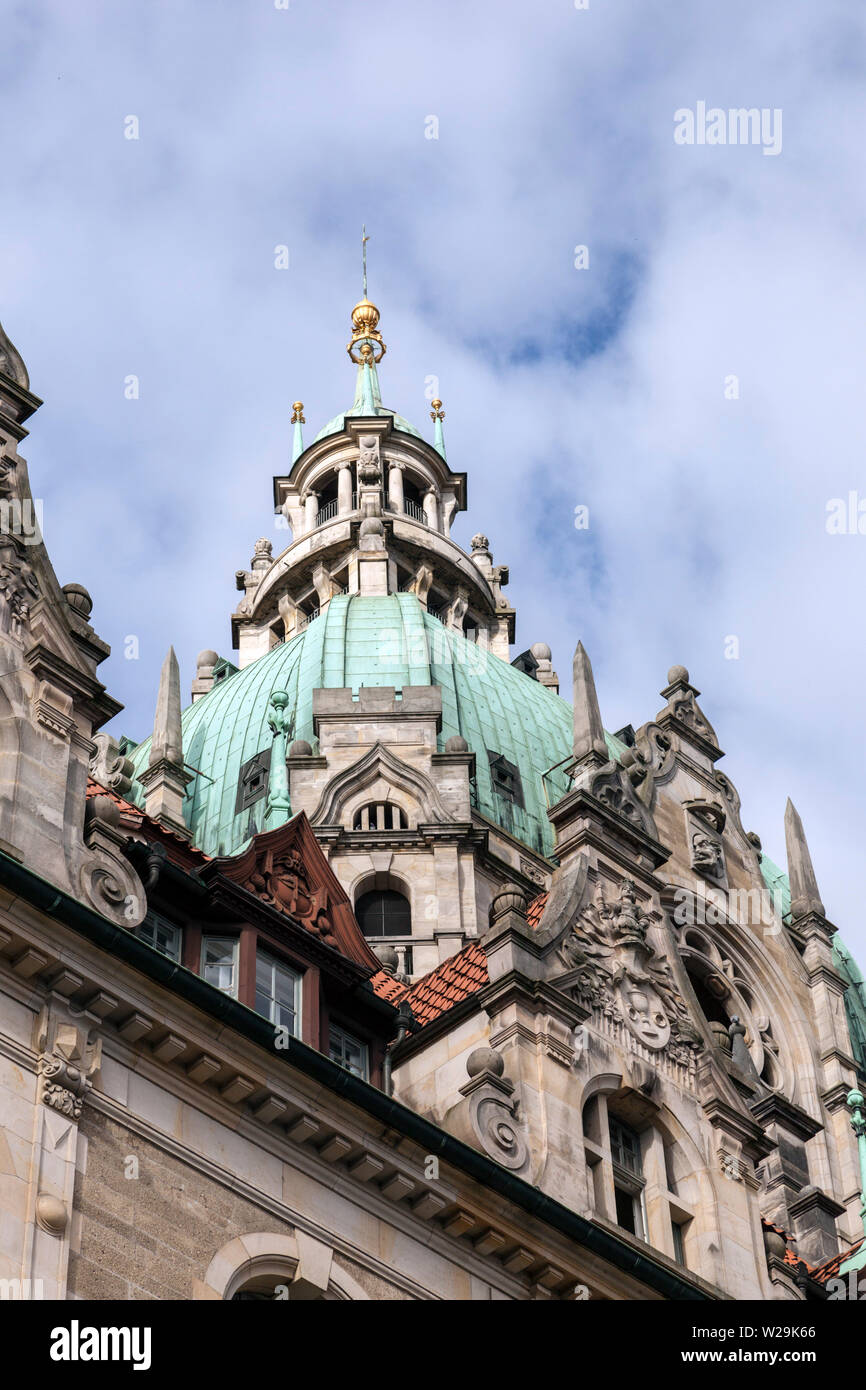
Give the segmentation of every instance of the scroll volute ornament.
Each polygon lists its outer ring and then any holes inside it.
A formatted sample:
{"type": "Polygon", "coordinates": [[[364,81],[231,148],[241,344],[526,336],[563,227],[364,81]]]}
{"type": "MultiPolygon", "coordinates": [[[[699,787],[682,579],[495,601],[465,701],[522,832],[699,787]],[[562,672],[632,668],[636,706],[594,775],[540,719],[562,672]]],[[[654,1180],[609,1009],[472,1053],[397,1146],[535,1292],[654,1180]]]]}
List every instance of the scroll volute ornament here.
{"type": "Polygon", "coordinates": [[[39,1098],[42,1103],[76,1121],[80,1118],[83,1101],[100,1069],[101,1063],[101,1041],[96,1034],[95,1029],[55,1017],[47,1009],[40,1020],[37,1034],[39,1090],[39,1098]]]}

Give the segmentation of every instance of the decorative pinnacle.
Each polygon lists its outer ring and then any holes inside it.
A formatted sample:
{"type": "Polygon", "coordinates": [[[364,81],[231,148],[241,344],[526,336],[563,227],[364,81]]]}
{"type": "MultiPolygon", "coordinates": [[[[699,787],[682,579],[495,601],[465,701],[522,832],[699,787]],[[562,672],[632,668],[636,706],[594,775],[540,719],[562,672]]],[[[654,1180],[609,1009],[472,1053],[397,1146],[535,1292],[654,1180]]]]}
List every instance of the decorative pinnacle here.
{"type": "Polygon", "coordinates": [[[303,402],[299,401],[293,402],[293,413],[291,419],[291,424],[306,423],[303,411],[303,402]]]}
{"type": "Polygon", "coordinates": [[[435,421],[438,420],[444,420],[445,416],[445,412],[442,408],[442,401],[437,398],[431,401],[432,408],[430,414],[430,418],[435,421]]]}
{"type": "Polygon", "coordinates": [[[801,819],[792,802],[788,799],[785,812],[784,823],[791,897],[791,908],[793,920],[812,913],[824,917],[825,910],[819,894],[816,878],[801,819]]]}
{"type": "Polygon", "coordinates": [[[575,652],[573,664],[573,756],[578,760],[591,757],[606,762],[608,758],[607,748],[591,665],[583,644],[579,642],[575,652]]]}
{"type": "Polygon", "coordinates": [[[368,300],[367,292],[366,243],[369,239],[364,226],[362,234],[363,297],[353,308],[351,316],[353,329],[352,338],[347,347],[347,351],[352,361],[359,365],[371,366],[381,361],[386,351],[386,346],[378,329],[379,309],[368,300]]]}
{"type": "Polygon", "coordinates": [[[149,761],[149,766],[154,766],[162,760],[182,767],[183,763],[179,666],[173,647],[170,646],[161,670],[149,761]]]}

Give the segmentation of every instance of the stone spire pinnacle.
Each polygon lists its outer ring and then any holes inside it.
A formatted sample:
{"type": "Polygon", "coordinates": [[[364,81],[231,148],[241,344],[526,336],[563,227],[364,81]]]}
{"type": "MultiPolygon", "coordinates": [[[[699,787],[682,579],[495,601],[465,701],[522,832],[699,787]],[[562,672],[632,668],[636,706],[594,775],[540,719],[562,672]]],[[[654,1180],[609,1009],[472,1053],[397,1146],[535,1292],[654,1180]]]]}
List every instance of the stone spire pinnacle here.
{"type": "Polygon", "coordinates": [[[303,402],[297,400],[293,405],[293,413],[290,421],[294,427],[293,436],[292,459],[292,466],[304,451],[302,428],[305,420],[303,412],[303,402]]]}
{"type": "Polygon", "coordinates": [[[574,709],[573,724],[574,733],[573,752],[575,759],[582,760],[592,757],[603,762],[608,762],[608,754],[591,665],[582,643],[578,642],[573,661],[573,705],[574,709]]]}
{"type": "Polygon", "coordinates": [[[149,760],[149,766],[153,766],[161,760],[182,764],[181,701],[179,667],[174,648],[170,646],[161,670],[149,760]]]}
{"type": "Polygon", "coordinates": [[[812,913],[825,917],[825,910],[819,895],[816,878],[801,819],[789,797],[786,807],[784,820],[788,871],[791,893],[791,911],[794,920],[812,913]]]}
{"type": "Polygon", "coordinates": [[[148,766],[139,779],[145,790],[145,810],[147,815],[175,832],[188,838],[190,833],[184,821],[183,805],[186,788],[192,777],[184,770],[181,713],[180,673],[175,650],[170,646],[161,671],[148,766]]]}
{"type": "Polygon", "coordinates": [[[447,458],[444,441],[443,423],[445,416],[441,399],[436,398],[431,403],[431,418],[434,422],[434,447],[439,453],[443,459],[447,458]]]}

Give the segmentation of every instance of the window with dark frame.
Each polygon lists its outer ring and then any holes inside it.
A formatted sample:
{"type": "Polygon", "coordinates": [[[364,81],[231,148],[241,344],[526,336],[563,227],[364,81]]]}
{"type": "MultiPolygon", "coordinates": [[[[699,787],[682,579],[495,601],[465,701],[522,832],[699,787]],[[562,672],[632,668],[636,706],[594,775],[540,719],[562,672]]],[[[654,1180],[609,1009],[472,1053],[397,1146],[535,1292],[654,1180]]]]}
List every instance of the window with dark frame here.
{"type": "Polygon", "coordinates": [[[367,937],[381,937],[402,936],[411,934],[411,911],[409,902],[403,894],[395,890],[374,890],[361,895],[356,904],[355,913],[363,934],[367,937]]]}
{"type": "Polygon", "coordinates": [[[268,747],[247,760],[242,766],[239,773],[235,807],[235,814],[239,814],[263,798],[267,794],[271,753],[272,748],[268,747]]]}
{"type": "Polygon", "coordinates": [[[181,957],[182,930],[160,915],[149,910],[144,919],[135,929],[134,935],[174,961],[179,962],[181,957]]]}
{"type": "Polygon", "coordinates": [[[369,1080],[369,1054],[367,1044],[337,1025],[331,1023],[329,1033],[329,1051],[330,1059],[361,1079],[369,1080]]]}
{"type": "Polygon", "coordinates": [[[495,794],[512,805],[523,808],[524,800],[521,776],[518,768],[501,754],[488,750],[488,758],[492,785],[495,794]]]}

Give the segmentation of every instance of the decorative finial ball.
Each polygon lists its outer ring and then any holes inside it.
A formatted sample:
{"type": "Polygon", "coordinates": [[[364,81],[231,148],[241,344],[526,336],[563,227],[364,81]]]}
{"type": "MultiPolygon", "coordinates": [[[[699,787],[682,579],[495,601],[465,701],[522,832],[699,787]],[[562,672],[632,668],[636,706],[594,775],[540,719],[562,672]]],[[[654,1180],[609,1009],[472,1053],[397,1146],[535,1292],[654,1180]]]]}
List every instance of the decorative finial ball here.
{"type": "Polygon", "coordinates": [[[444,751],[447,753],[464,753],[468,751],[468,744],[465,738],[459,734],[449,736],[444,745],[444,751]]]}
{"type": "Polygon", "coordinates": [[[304,739],[295,739],[289,749],[289,756],[294,757],[305,756],[311,756],[313,751],[310,743],[304,739]]]}
{"type": "Polygon", "coordinates": [[[62,590],[70,607],[86,619],[90,616],[93,606],[92,598],[88,592],[81,584],[71,583],[63,586],[62,590]]]}
{"type": "Polygon", "coordinates": [[[442,408],[442,402],[440,398],[436,398],[431,401],[431,408],[434,410],[438,410],[442,408]]]}
{"type": "Polygon", "coordinates": [[[527,899],[522,889],[517,884],[508,884],[493,898],[490,908],[490,922],[492,923],[509,911],[525,917],[527,910],[527,899]]]}
{"type": "Polygon", "coordinates": [[[358,302],[352,310],[352,321],[354,329],[358,332],[370,332],[375,331],[379,323],[380,313],[379,309],[368,300],[365,295],[365,298],[358,302]]]}
{"type": "Polygon", "coordinates": [[[382,521],[379,517],[371,516],[366,518],[360,523],[359,533],[362,537],[370,535],[383,536],[385,529],[382,521]]]}
{"type": "Polygon", "coordinates": [[[489,539],[482,533],[478,533],[471,538],[471,548],[473,551],[480,550],[485,550],[489,548],[489,539]]]}
{"type": "Polygon", "coordinates": [[[270,539],[263,537],[257,540],[254,547],[255,556],[270,556],[272,553],[273,544],[270,539]]]}
{"type": "Polygon", "coordinates": [[[504,1058],[490,1046],[482,1046],[471,1053],[467,1059],[466,1068],[469,1076],[474,1077],[484,1072],[490,1072],[497,1076],[502,1076],[505,1068],[504,1058]]]}
{"type": "Polygon", "coordinates": [[[213,668],[219,660],[218,652],[210,649],[204,649],[198,655],[196,659],[196,666],[197,670],[213,668]]]}
{"type": "Polygon", "coordinates": [[[385,972],[392,975],[396,973],[399,967],[399,955],[393,946],[382,944],[373,948],[376,956],[385,972]]]}
{"type": "Polygon", "coordinates": [[[299,413],[303,411],[303,401],[295,401],[292,408],[295,413],[299,413]]]}
{"type": "Polygon", "coordinates": [[[551,660],[552,656],[551,648],[545,642],[536,642],[531,645],[530,650],[531,655],[538,661],[551,660]]]}
{"type": "Polygon", "coordinates": [[[284,709],[288,705],[289,699],[287,692],[280,690],[274,690],[270,696],[270,703],[278,710],[284,709]]]}
{"type": "Polygon", "coordinates": [[[853,1089],[848,1093],[846,1105],[851,1109],[858,1109],[864,1107],[864,1095],[857,1089],[853,1089]]]}
{"type": "Polygon", "coordinates": [[[683,665],[673,665],[668,672],[668,684],[671,685],[679,683],[689,683],[689,672],[683,665]]]}
{"type": "Polygon", "coordinates": [[[95,820],[116,828],[120,822],[120,810],[115,800],[107,794],[98,794],[87,799],[85,807],[85,819],[88,826],[95,820]]]}

